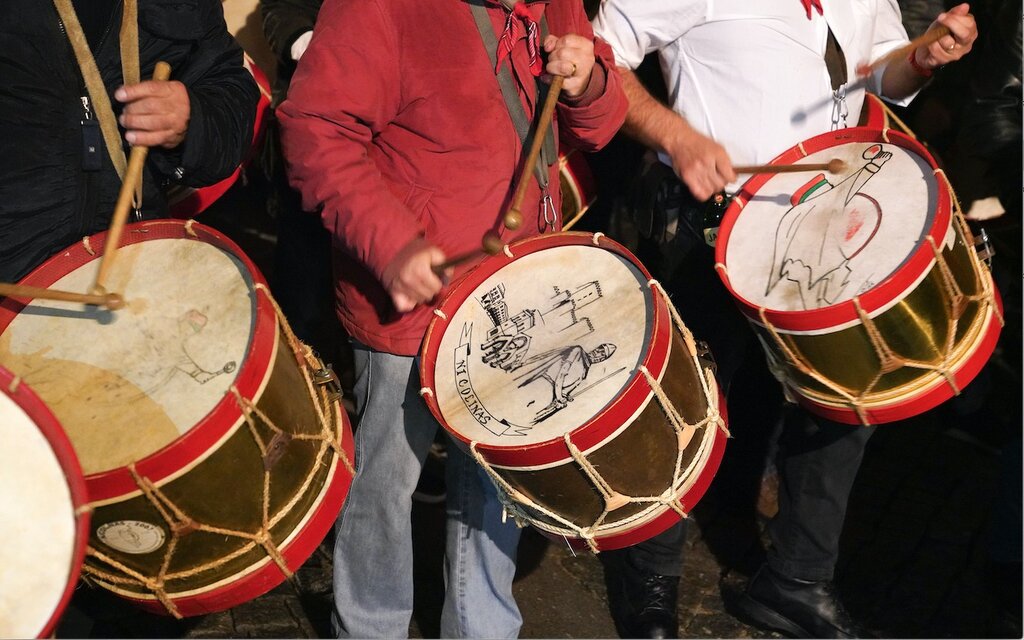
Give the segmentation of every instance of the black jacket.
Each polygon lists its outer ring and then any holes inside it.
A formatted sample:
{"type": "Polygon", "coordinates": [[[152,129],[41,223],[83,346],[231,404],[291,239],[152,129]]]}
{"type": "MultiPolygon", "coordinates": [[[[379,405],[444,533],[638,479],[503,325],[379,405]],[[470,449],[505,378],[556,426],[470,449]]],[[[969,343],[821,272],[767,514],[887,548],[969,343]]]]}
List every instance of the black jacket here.
{"type": "Polygon", "coordinates": [[[313,29],[322,0],[260,0],[260,8],[263,20],[264,35],[277,59],[277,72],[274,88],[274,102],[275,106],[284,100],[291,79],[297,65],[291,57],[291,46],[300,35],[313,29]]]}
{"type": "MultiPolygon", "coordinates": [[[[83,170],[82,97],[88,94],[55,6],[48,0],[3,0],[0,4],[0,281],[16,281],[52,254],[108,226],[121,182],[104,150],[99,171],[83,170]]],[[[220,0],[139,0],[140,77],[150,78],[157,60],[171,64],[173,80],[180,80],[189,92],[191,115],[185,141],[175,149],[151,148],[144,173],[143,216],[161,216],[167,210],[162,188],[174,183],[195,186],[209,185],[231,174],[250,145],[258,89],[242,62],[242,52],[226,30],[220,0]]],[[[118,36],[122,6],[118,0],[103,38],[93,53],[117,116],[121,106],[111,95],[122,82],[118,36]]]]}

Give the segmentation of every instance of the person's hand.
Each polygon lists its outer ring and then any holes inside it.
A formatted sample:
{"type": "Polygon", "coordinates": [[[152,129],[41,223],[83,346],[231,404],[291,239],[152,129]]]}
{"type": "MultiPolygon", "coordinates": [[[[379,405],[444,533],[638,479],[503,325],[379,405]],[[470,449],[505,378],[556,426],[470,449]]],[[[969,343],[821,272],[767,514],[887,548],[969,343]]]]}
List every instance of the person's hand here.
{"type": "MultiPolygon", "coordinates": [[[[385,269],[382,275],[382,283],[389,294],[396,310],[401,313],[412,311],[418,304],[430,302],[441,290],[444,282],[433,270],[434,265],[444,262],[445,254],[438,248],[422,238],[417,238],[409,243],[399,251],[385,269]]],[[[443,275],[446,279],[451,276],[451,268],[443,275]]]]}
{"type": "Polygon", "coordinates": [[[158,146],[170,149],[179,145],[184,139],[188,126],[190,115],[190,105],[188,92],[180,81],[156,81],[150,80],[131,85],[125,85],[115,91],[114,98],[126,105],[119,119],[120,125],[126,129],[125,139],[131,144],[152,147],[158,146]]]}
{"type": "Polygon", "coordinates": [[[674,170],[690,191],[696,200],[703,202],[724,189],[726,185],[736,180],[736,175],[732,167],[731,161],[723,146],[685,124],[666,146],[666,151],[670,156],[674,170]]]}
{"type": "Polygon", "coordinates": [[[970,51],[978,35],[977,27],[974,16],[969,13],[969,4],[963,3],[937,16],[936,20],[930,25],[929,30],[942,26],[948,27],[950,33],[927,45],[919,47],[914,53],[917,64],[926,69],[935,69],[960,59],[970,51]]]}
{"type": "Polygon", "coordinates": [[[549,35],[545,40],[543,46],[548,55],[548,61],[545,69],[548,74],[563,76],[562,92],[571,97],[578,97],[587,89],[595,62],[593,42],[589,39],[575,34],[570,34],[560,37],[549,35]]]}

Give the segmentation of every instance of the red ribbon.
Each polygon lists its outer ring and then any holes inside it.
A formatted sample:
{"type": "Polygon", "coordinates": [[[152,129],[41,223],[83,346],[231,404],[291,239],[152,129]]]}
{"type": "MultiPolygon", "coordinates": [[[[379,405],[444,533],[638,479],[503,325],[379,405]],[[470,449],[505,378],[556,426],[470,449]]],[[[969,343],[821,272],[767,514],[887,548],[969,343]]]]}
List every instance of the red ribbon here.
{"type": "Polygon", "coordinates": [[[504,59],[510,55],[513,48],[519,40],[525,38],[530,64],[531,73],[535,76],[539,76],[543,70],[538,37],[538,25],[539,15],[544,9],[543,3],[535,3],[538,16],[534,15],[524,2],[517,2],[508,14],[504,30],[498,42],[497,55],[496,74],[504,59]]]}
{"type": "Polygon", "coordinates": [[[802,3],[805,9],[808,20],[812,19],[812,7],[816,9],[819,15],[823,15],[823,11],[822,6],[820,0],[801,0],[802,3]]]}

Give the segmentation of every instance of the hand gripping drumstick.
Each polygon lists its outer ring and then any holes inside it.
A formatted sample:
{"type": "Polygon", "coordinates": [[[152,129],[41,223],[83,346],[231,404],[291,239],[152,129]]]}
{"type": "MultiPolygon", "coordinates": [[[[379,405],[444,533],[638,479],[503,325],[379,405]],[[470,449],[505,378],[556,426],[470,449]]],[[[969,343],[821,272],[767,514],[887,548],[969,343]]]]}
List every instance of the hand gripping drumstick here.
{"type": "Polygon", "coordinates": [[[828,171],[829,173],[838,174],[845,170],[846,164],[842,159],[833,159],[826,163],[790,164],[770,165],[772,164],[760,165],[752,165],[734,166],[733,168],[736,173],[785,173],[811,171],[828,171]]]}
{"type": "MultiPolygon", "coordinates": [[[[101,295],[106,292],[104,284],[110,270],[127,217],[132,201],[136,186],[139,182],[148,151],[148,147],[141,145],[134,145],[131,149],[127,167],[115,207],[96,278],[91,290],[93,294],[101,295]]],[[[169,79],[171,70],[170,66],[164,62],[158,62],[155,67],[152,80],[164,81],[169,79]]]]}
{"type": "Polygon", "coordinates": [[[905,45],[884,55],[870,64],[862,64],[857,67],[857,74],[862,77],[869,75],[879,67],[893,60],[904,57],[909,57],[912,51],[919,47],[928,45],[951,33],[947,27],[943,26],[939,26],[915,38],[905,45]]]}

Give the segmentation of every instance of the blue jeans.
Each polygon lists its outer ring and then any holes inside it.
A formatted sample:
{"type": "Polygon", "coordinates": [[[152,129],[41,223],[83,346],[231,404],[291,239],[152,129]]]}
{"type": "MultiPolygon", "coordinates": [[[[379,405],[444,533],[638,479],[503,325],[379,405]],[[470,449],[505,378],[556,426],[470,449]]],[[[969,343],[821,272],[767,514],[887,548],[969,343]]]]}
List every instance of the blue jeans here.
{"type": "MultiPolygon", "coordinates": [[[[334,629],[339,637],[407,637],[413,608],[413,553],[411,531],[411,498],[438,425],[419,395],[420,386],[416,358],[383,353],[354,344],[356,413],[359,417],[355,435],[357,472],[336,527],[337,537],[334,552],[334,629]]],[[[447,473],[448,495],[445,574],[446,590],[441,622],[441,637],[516,638],[522,621],[511,591],[520,530],[511,519],[502,523],[502,508],[490,482],[475,462],[453,444],[448,449],[447,473]]]]}

